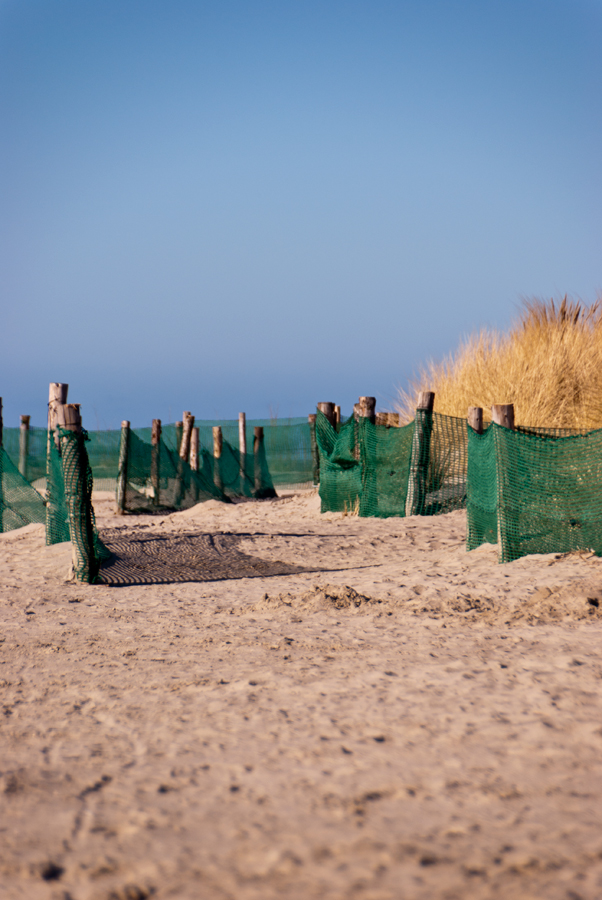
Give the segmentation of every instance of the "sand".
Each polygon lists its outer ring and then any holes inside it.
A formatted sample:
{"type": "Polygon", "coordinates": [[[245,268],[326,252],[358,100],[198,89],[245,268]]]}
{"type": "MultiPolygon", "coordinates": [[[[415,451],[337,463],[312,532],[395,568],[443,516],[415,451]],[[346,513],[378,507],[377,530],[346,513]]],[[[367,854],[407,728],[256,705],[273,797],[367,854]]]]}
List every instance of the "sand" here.
{"type": "Polygon", "coordinates": [[[602,898],[602,561],[589,554],[534,556],[501,567],[492,545],[466,553],[464,512],[428,519],[372,520],[320,512],[317,494],[308,491],[269,501],[228,505],[214,501],[165,517],[115,517],[110,499],[96,497],[99,530],[122,558],[112,566],[114,580],[149,583],[89,586],[65,583],[71,545],[44,546],[43,526],[30,526],[0,537],[0,897],[38,900],[141,900],[146,897],[223,900],[389,900],[423,898],[538,898],[570,900],[602,898]]]}

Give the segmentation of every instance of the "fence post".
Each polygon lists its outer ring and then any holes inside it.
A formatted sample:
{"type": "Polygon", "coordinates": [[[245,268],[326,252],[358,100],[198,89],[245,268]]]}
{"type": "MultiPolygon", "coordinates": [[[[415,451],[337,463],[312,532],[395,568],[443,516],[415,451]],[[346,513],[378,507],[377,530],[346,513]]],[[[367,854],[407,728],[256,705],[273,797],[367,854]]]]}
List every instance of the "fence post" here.
{"type": "MultiPolygon", "coordinates": [[[[192,473],[197,473],[199,469],[199,446],[200,442],[199,427],[193,427],[191,432],[190,443],[190,455],[189,460],[190,468],[192,473]]],[[[193,498],[197,503],[199,491],[198,482],[194,474],[192,477],[192,484],[193,498]]]]}
{"type": "Polygon", "coordinates": [[[483,434],[483,408],[479,407],[468,407],[467,421],[471,428],[478,434],[483,434]]]}
{"type": "Polygon", "coordinates": [[[244,496],[246,483],[246,457],[247,451],[246,428],[246,414],[242,411],[238,416],[239,430],[239,447],[240,469],[240,490],[241,496],[244,496]]]}
{"type": "Polygon", "coordinates": [[[130,431],[130,422],[124,419],[121,423],[121,434],[119,454],[118,475],[116,490],[117,515],[123,515],[125,511],[127,486],[128,468],[129,439],[130,431]]]}
{"type": "Polygon", "coordinates": [[[254,483],[255,493],[259,494],[262,489],[261,451],[264,438],[264,429],[260,426],[254,426],[254,483]]]}
{"type": "Polygon", "coordinates": [[[491,407],[492,417],[493,422],[503,427],[513,430],[515,426],[514,417],[514,404],[498,404],[491,407]]]}
{"type": "MultiPolygon", "coordinates": [[[[507,527],[506,519],[513,519],[516,511],[508,508],[504,500],[504,479],[500,470],[500,461],[499,444],[496,438],[495,446],[496,450],[496,473],[498,488],[497,524],[498,534],[498,542],[500,549],[500,559],[512,560],[520,556],[519,540],[517,540],[517,536],[512,534],[512,529],[507,527]]],[[[514,431],[514,404],[496,404],[491,407],[492,420],[495,424],[514,431]]]]}
{"type": "Polygon", "coordinates": [[[95,583],[99,568],[95,553],[90,486],[88,482],[88,461],[81,434],[82,430],[80,404],[64,404],[57,407],[57,425],[67,432],[71,432],[78,437],[74,439],[64,434],[60,438],[61,453],[66,503],[69,517],[69,524],[72,547],[72,566],[75,580],[85,583],[95,583]]]}
{"type": "Polygon", "coordinates": [[[55,446],[60,454],[60,445],[58,437],[55,433],[57,422],[57,408],[67,403],[68,389],[68,383],[50,383],[49,388],[48,416],[46,475],[46,491],[47,495],[46,508],[46,545],[50,544],[52,537],[58,530],[59,526],[57,506],[57,487],[54,483],[51,453],[51,441],[55,441],[55,446]]]}
{"type": "Polygon", "coordinates": [[[158,507],[160,504],[160,448],[162,428],[162,424],[160,419],[153,419],[152,423],[151,438],[151,483],[153,491],[153,505],[158,507]]]}
{"type": "Polygon", "coordinates": [[[21,415],[20,418],[19,455],[19,463],[18,468],[21,475],[27,480],[27,468],[29,445],[29,439],[30,415],[21,415]]]}
{"type": "Polygon", "coordinates": [[[340,405],[334,405],[334,426],[337,431],[340,429],[341,419],[341,409],[340,405]]]}
{"type": "Polygon", "coordinates": [[[183,421],[175,421],[176,437],[176,443],[177,453],[179,456],[181,444],[183,429],[183,421]]]}
{"type": "Polygon", "coordinates": [[[223,486],[221,474],[221,462],[220,464],[223,446],[223,436],[221,426],[213,426],[212,430],[213,436],[214,475],[214,483],[218,490],[223,491],[223,486]]]}
{"type": "Polygon", "coordinates": [[[308,420],[310,431],[310,443],[312,463],[312,477],[314,485],[318,485],[320,476],[320,464],[319,453],[316,436],[316,414],[308,414],[308,420]]]}
{"type": "Polygon", "coordinates": [[[317,408],[327,419],[334,429],[336,427],[335,414],[335,404],[331,402],[321,402],[317,404],[317,408]]]}
{"type": "Polygon", "coordinates": [[[426,500],[427,481],[430,453],[430,445],[433,421],[433,412],[435,395],[432,391],[419,392],[415,418],[414,431],[411,454],[411,459],[406,504],[406,516],[423,514],[426,500]]]}

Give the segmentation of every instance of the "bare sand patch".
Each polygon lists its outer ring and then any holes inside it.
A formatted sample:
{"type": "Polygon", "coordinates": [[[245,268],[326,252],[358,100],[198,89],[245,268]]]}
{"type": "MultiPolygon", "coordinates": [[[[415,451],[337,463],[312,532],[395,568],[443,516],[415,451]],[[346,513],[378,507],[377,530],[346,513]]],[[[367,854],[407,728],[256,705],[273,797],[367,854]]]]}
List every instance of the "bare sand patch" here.
{"type": "Polygon", "coordinates": [[[305,492],[270,502],[226,504],[211,502],[175,515],[115,517],[109,497],[96,499],[97,521],[127,576],[133,561],[119,546],[145,545],[147,574],[171,565],[173,582],[86,586],[65,583],[71,545],[46,548],[40,525],[7,534],[0,542],[0,893],[7,897],[89,900],[171,898],[420,900],[428,898],[599,898],[602,894],[602,767],[601,644],[602,561],[586,554],[534,556],[500,567],[494,546],[465,553],[465,514],[426,519],[367,520],[336,514],[320,516],[317,495],[305,492]],[[198,580],[174,579],[193,558],[198,580]]]}

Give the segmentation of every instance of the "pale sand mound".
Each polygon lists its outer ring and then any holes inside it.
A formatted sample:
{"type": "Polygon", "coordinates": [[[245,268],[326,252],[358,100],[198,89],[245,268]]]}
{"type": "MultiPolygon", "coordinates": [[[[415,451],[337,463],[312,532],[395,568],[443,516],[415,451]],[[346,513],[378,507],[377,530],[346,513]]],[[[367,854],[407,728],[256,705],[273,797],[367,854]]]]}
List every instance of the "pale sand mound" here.
{"type": "Polygon", "coordinates": [[[315,492],[255,503],[203,504],[182,514],[116,518],[108,496],[95,503],[99,528],[126,569],[136,561],[141,579],[172,570],[170,583],[122,586],[65,584],[71,545],[45,548],[39,525],[3,536],[0,545],[0,897],[39,900],[199,900],[515,900],[598,900],[602,895],[602,680],[602,561],[586,555],[532,557],[499,567],[494,546],[466,553],[464,513],[429,519],[363,520],[338,514],[320,516],[315,492]]]}

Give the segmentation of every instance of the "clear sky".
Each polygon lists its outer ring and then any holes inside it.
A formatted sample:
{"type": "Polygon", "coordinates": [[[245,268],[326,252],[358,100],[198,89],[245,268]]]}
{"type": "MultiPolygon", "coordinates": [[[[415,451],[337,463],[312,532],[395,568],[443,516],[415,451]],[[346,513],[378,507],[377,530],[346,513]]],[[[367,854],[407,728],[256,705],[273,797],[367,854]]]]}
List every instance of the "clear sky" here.
{"type": "Polygon", "coordinates": [[[144,426],[154,417],[174,421],[187,408],[200,418],[306,415],[320,399],[339,402],[347,412],[359,394],[374,394],[384,409],[422,360],[450,352],[464,334],[485,325],[507,327],[522,296],[576,295],[591,303],[602,287],[602,2],[591,0],[183,0],[0,0],[0,388],[7,427],[29,412],[35,424],[44,424],[48,381],[66,381],[88,428],[117,427],[122,417],[144,426]]]}

